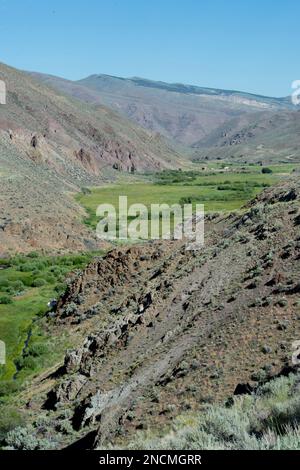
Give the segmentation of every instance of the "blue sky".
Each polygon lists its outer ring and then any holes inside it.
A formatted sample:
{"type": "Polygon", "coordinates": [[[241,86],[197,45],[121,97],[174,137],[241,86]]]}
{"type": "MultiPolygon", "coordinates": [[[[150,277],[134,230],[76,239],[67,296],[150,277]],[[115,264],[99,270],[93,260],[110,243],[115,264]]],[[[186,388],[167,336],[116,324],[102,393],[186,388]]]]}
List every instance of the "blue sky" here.
{"type": "Polygon", "coordinates": [[[50,73],[72,79],[79,79],[94,73],[104,73],[126,77],[137,76],[166,81],[188,83],[203,86],[243,90],[273,96],[284,96],[290,94],[292,81],[300,78],[300,65],[298,49],[300,45],[300,1],[294,0],[94,0],[0,0],[0,61],[19,68],[50,73]]]}

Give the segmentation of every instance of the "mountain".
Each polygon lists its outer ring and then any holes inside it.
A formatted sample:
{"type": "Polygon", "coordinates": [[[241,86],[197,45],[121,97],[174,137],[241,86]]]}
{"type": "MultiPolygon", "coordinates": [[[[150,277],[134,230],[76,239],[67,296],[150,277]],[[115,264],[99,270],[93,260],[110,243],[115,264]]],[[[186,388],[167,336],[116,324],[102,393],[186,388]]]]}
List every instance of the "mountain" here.
{"type": "Polygon", "coordinates": [[[7,105],[0,105],[0,120],[1,210],[0,229],[1,253],[10,248],[16,250],[31,250],[35,247],[42,248],[85,248],[90,245],[91,235],[80,222],[83,212],[66,193],[76,191],[86,184],[98,184],[114,179],[120,170],[130,173],[147,170],[155,170],[177,166],[181,163],[180,156],[166,140],[155,134],[140,128],[128,120],[104,106],[93,106],[71,98],[39,82],[27,74],[0,63],[0,79],[6,83],[7,91],[7,105]]]}
{"type": "Polygon", "coordinates": [[[248,114],[230,120],[206,137],[193,144],[194,153],[192,157],[196,160],[225,160],[235,162],[255,163],[262,162],[266,164],[273,163],[296,163],[300,161],[300,110],[283,110],[270,112],[264,112],[248,114]]]}
{"type": "Polygon", "coordinates": [[[235,91],[222,90],[179,84],[171,84],[138,78],[132,78],[128,79],[106,75],[94,75],[75,82],[48,75],[33,74],[40,80],[70,95],[90,103],[102,103],[119,112],[145,128],[159,133],[181,144],[193,147],[203,140],[207,140],[216,132],[221,133],[232,120],[238,122],[248,118],[249,125],[256,115],[263,114],[267,120],[269,113],[293,109],[290,98],[272,98],[235,91]]]}
{"type": "MultiPolygon", "coordinates": [[[[198,414],[207,413],[212,405],[217,407],[211,419],[217,418],[218,404],[233,403],[233,395],[251,393],[260,385],[292,370],[292,344],[300,335],[299,309],[300,235],[300,181],[296,178],[268,189],[251,201],[242,214],[218,215],[206,219],[206,242],[204,248],[195,252],[186,250],[184,241],[156,242],[113,250],[101,258],[96,258],[83,272],[78,274],[59,301],[56,313],[44,318],[44,322],[50,322],[52,334],[61,334],[65,329],[79,339],[77,348],[68,351],[63,362],[47,374],[36,378],[22,398],[22,411],[34,425],[23,431],[21,441],[27,433],[38,443],[59,448],[105,448],[113,443],[115,447],[129,445],[142,429],[150,436],[172,426],[178,416],[187,414],[187,422],[198,414]]],[[[298,406],[286,409],[273,401],[272,406],[283,429],[292,422],[298,406]]],[[[269,429],[272,415],[254,408],[259,423],[269,429]]],[[[299,396],[299,383],[290,398],[299,396]]],[[[265,387],[265,398],[270,395],[265,387]]],[[[140,444],[146,438],[141,435],[140,444]]]]}

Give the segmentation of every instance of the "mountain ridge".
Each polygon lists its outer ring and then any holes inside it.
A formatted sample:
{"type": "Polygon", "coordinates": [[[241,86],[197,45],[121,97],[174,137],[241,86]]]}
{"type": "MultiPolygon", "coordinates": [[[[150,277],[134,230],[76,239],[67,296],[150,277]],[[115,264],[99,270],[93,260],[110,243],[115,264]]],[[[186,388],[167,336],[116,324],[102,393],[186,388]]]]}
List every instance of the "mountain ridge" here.
{"type": "Polygon", "coordinates": [[[191,148],[196,147],[211,136],[218,130],[221,135],[229,121],[235,118],[243,120],[247,115],[249,124],[258,112],[265,113],[266,121],[275,113],[282,112],[292,112],[296,109],[292,104],[289,97],[275,98],[238,91],[220,89],[173,83],[173,84],[136,77],[128,78],[118,77],[105,74],[94,74],[77,81],[71,81],[47,75],[35,74],[36,78],[81,100],[96,104],[103,104],[117,111],[142,127],[161,134],[181,145],[191,148]]]}

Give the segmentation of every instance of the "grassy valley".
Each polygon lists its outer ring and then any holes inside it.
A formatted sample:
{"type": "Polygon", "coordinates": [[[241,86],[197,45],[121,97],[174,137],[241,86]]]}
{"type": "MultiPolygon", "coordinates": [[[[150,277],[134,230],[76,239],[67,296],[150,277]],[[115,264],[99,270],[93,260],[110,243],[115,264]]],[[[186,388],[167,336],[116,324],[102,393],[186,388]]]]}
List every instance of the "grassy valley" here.
{"type": "Polygon", "coordinates": [[[27,74],[0,63],[0,80],[7,82],[7,105],[0,107],[0,340],[6,344],[6,363],[0,366],[0,446],[6,449],[31,450],[76,448],[87,449],[292,449],[300,447],[299,376],[293,345],[300,337],[300,204],[299,113],[286,98],[270,98],[238,92],[99,75],[75,82],[39,74],[27,74]],[[204,204],[206,214],[205,245],[199,250],[189,250],[185,239],[102,242],[96,237],[97,206],[110,203],[118,210],[119,196],[128,196],[128,206],[138,203],[150,208],[151,204],[186,205],[204,204]]]}
{"type": "Polygon", "coordinates": [[[143,204],[148,208],[153,204],[190,204],[204,204],[206,212],[227,212],[237,210],[264,189],[287,177],[300,167],[300,165],[292,164],[273,165],[263,168],[258,165],[229,165],[217,162],[206,165],[195,165],[193,169],[184,171],[174,170],[167,170],[152,175],[146,174],[140,183],[137,176],[134,183],[127,182],[91,188],[76,195],[76,199],[86,210],[88,217],[84,219],[85,223],[94,230],[99,220],[95,213],[98,205],[105,203],[118,208],[119,196],[128,196],[128,206],[137,202],[143,204]]]}

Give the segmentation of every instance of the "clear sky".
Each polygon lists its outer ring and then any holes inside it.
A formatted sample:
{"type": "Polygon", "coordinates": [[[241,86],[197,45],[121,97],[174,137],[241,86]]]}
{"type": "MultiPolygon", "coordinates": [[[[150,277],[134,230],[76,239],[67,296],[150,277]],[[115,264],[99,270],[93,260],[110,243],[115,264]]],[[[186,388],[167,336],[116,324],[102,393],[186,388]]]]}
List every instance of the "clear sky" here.
{"type": "Polygon", "coordinates": [[[292,81],[300,78],[299,48],[300,44],[300,0],[54,0],[0,0],[0,61],[19,68],[49,73],[72,79],[79,79],[94,73],[103,73],[125,77],[136,76],[171,82],[178,82],[218,88],[241,90],[273,96],[284,96],[290,94],[292,81]]]}

